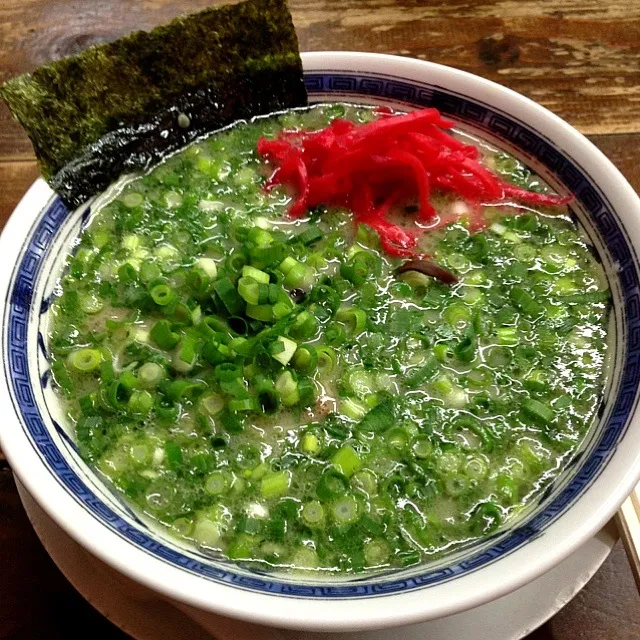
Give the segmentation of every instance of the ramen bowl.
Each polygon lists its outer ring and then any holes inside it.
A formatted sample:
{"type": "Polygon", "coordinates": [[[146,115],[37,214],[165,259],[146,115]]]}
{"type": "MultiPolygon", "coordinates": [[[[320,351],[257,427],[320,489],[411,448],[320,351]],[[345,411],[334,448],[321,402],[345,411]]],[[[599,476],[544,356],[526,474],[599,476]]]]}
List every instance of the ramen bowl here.
{"type": "Polygon", "coordinates": [[[506,88],[461,71],[421,61],[377,54],[320,52],[302,55],[310,103],[335,101],[389,106],[398,110],[434,106],[459,127],[520,159],[559,193],[573,193],[572,213],[600,259],[613,297],[607,379],[604,400],[587,438],[562,472],[521,517],[492,536],[426,565],[374,574],[326,578],[307,573],[294,575],[259,571],[213,557],[169,538],[134,513],[79,456],[70,428],[52,390],[47,354],[47,315],[67,253],[89,218],[93,201],[71,212],[41,179],[35,182],[13,213],[0,239],[2,318],[2,400],[6,413],[0,429],[0,441],[15,473],[39,505],[77,542],[116,570],[165,597],[203,610],[267,625],[320,631],[353,630],[394,626],[447,616],[482,604],[511,592],[556,566],[606,524],[640,477],[640,427],[636,413],[640,375],[640,265],[635,248],[640,248],[640,200],[616,168],[581,134],[549,111],[506,88]]]}

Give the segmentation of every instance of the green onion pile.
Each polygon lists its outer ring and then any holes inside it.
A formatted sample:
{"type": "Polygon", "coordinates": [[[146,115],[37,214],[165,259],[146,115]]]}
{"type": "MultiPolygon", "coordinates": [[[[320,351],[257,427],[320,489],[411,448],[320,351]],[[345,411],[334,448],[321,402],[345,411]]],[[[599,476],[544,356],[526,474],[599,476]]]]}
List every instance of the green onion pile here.
{"type": "MultiPolygon", "coordinates": [[[[361,123],[376,117],[371,109],[336,104],[246,122],[185,149],[149,173],[123,183],[98,207],[69,259],[54,306],[48,346],[55,385],[75,432],[80,453],[140,512],[160,523],[168,533],[211,553],[270,568],[351,573],[416,564],[489,535],[520,514],[566,465],[586,435],[600,403],[604,378],[609,295],[598,264],[572,220],[543,209],[506,216],[499,206],[483,211],[489,229],[472,236],[463,219],[424,235],[421,250],[452,277],[447,284],[415,269],[397,272],[403,262],[381,252],[377,234],[362,224],[355,232],[351,211],[317,207],[308,217],[294,221],[286,215],[293,195],[282,186],[265,193],[263,185],[272,168],[255,151],[259,137],[275,138],[282,129],[320,129],[339,116],[361,123]]],[[[479,144],[481,161],[518,187],[545,192],[546,186],[514,159],[479,144]]],[[[461,203],[436,191],[431,205],[444,214],[461,203]]],[[[390,214],[399,225],[416,207],[409,201],[390,214]]]]}

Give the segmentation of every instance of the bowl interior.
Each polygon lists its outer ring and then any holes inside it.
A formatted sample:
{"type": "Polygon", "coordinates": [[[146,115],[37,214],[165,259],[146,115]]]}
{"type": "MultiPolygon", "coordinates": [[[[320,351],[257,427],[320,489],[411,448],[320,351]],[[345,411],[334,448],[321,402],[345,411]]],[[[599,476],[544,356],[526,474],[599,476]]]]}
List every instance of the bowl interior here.
{"type": "Polygon", "coordinates": [[[360,599],[410,591],[444,583],[488,567],[540,536],[587,491],[610,461],[633,416],[640,377],[640,306],[638,260],[627,229],[629,222],[614,208],[604,190],[568,149],[551,140],[530,123],[476,97],[465,95],[460,89],[431,82],[426,71],[422,80],[374,71],[334,70],[329,66],[304,73],[311,102],[339,101],[389,105],[400,109],[434,106],[455,121],[456,125],[519,157],[560,193],[572,193],[577,197],[571,211],[599,254],[613,294],[611,365],[605,400],[593,429],[565,472],[545,491],[526,515],[507,530],[433,564],[385,574],[325,581],[316,578],[267,575],[216,559],[159,536],[153,525],[137,516],[82,462],[51,388],[46,349],[47,314],[65,256],[97,202],[71,213],[57,197],[50,200],[35,217],[10,278],[3,327],[5,375],[19,426],[54,481],[100,524],[134,547],[175,568],[208,580],[254,592],[318,599],[360,599]]]}

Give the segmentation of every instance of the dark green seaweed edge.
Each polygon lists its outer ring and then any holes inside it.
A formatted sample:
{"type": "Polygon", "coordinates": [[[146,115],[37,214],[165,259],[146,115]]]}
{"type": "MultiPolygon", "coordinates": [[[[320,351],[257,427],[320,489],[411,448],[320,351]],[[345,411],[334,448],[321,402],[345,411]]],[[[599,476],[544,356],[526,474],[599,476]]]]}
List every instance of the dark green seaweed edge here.
{"type": "Polygon", "coordinates": [[[180,18],[149,32],[137,32],[113,42],[93,47],[80,54],[45,65],[33,72],[10,80],[0,88],[0,94],[30,137],[44,177],[68,206],[75,207],[102,190],[123,173],[147,169],[167,155],[199,137],[241,119],[308,104],[297,40],[290,13],[284,0],[248,0],[238,4],[209,9],[180,18]]]}

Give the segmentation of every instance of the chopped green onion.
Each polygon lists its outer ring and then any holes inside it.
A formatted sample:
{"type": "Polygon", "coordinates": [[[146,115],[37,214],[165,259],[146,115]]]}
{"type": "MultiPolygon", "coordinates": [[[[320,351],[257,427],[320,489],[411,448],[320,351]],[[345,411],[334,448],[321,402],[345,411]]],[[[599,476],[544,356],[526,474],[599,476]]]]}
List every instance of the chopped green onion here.
{"type": "Polygon", "coordinates": [[[262,480],[260,489],[263,496],[268,499],[281,496],[288,491],[291,480],[291,474],[287,469],[282,471],[265,476],[262,480]]]}
{"type": "Polygon", "coordinates": [[[194,266],[203,271],[207,274],[210,280],[216,279],[217,274],[217,266],[215,262],[212,258],[204,257],[199,257],[196,261],[194,266]]]}
{"type": "Polygon", "coordinates": [[[345,324],[348,334],[354,336],[354,337],[360,335],[365,330],[367,322],[367,315],[364,310],[354,307],[344,307],[337,310],[336,317],[337,321],[345,324]]]}
{"type": "Polygon", "coordinates": [[[118,272],[118,277],[120,281],[125,283],[130,282],[134,282],[137,278],[137,271],[132,265],[128,263],[124,263],[119,267],[118,272]]]}
{"type": "Polygon", "coordinates": [[[122,197],[122,201],[127,208],[134,208],[138,207],[143,204],[144,198],[142,194],[137,192],[130,192],[122,197]]]}
{"type": "Polygon", "coordinates": [[[304,339],[312,337],[316,333],[317,327],[317,320],[310,312],[305,310],[298,314],[295,318],[290,328],[290,334],[295,338],[304,339]]]}
{"type": "Polygon", "coordinates": [[[85,295],[79,296],[79,301],[80,307],[84,312],[89,314],[93,314],[97,313],[103,309],[104,305],[103,300],[94,293],[90,293],[85,295]]]}
{"type": "Polygon", "coordinates": [[[310,302],[315,303],[330,312],[331,316],[336,312],[340,305],[340,297],[335,289],[325,284],[321,284],[314,287],[309,295],[310,302]]]}
{"type": "Polygon", "coordinates": [[[323,238],[323,233],[316,225],[311,225],[306,229],[299,234],[293,237],[290,241],[300,242],[300,243],[308,246],[313,244],[317,242],[323,238]]]}
{"type": "Polygon", "coordinates": [[[260,410],[260,404],[257,398],[245,398],[243,399],[236,399],[230,400],[228,406],[230,411],[239,412],[247,411],[252,412],[260,410]]]}
{"type": "Polygon", "coordinates": [[[453,327],[459,329],[465,328],[471,322],[471,313],[467,306],[462,303],[453,303],[446,308],[443,314],[445,321],[453,327]]]}
{"type": "Polygon", "coordinates": [[[358,518],[359,512],[357,500],[354,496],[345,496],[332,503],[331,510],[332,514],[335,521],[340,524],[344,524],[353,522],[358,518]]]}
{"type": "Polygon", "coordinates": [[[298,347],[297,343],[283,336],[279,336],[277,342],[282,345],[283,348],[275,353],[272,352],[272,357],[283,365],[287,365],[294,355],[298,347]]]}
{"type": "Polygon", "coordinates": [[[448,344],[444,343],[441,343],[434,346],[433,352],[437,360],[442,363],[447,363],[453,356],[453,352],[448,344]]]}
{"type": "Polygon", "coordinates": [[[119,380],[114,380],[108,385],[106,393],[108,400],[112,407],[117,408],[123,408],[125,404],[128,400],[130,395],[130,389],[118,379],[119,380]]]}
{"type": "Polygon", "coordinates": [[[514,256],[520,261],[526,263],[530,263],[534,261],[536,257],[537,253],[535,246],[528,244],[523,243],[518,245],[514,247],[514,256]]]}
{"type": "Polygon", "coordinates": [[[92,371],[98,368],[102,360],[102,355],[100,351],[96,349],[83,348],[71,353],[69,357],[69,362],[73,368],[79,371],[84,372],[92,371]]]}
{"type": "Polygon", "coordinates": [[[261,457],[260,450],[257,446],[246,444],[239,447],[236,457],[236,465],[242,469],[253,469],[261,463],[261,457]]]}
{"type": "Polygon", "coordinates": [[[231,484],[229,474],[223,471],[215,471],[206,478],[204,487],[206,492],[213,495],[220,495],[227,492],[231,484]]]}
{"type": "Polygon", "coordinates": [[[273,235],[266,230],[258,226],[254,226],[248,231],[247,238],[248,241],[253,243],[259,247],[265,247],[273,243],[274,239],[273,235]]]}
{"type": "Polygon", "coordinates": [[[218,380],[223,381],[228,381],[243,377],[242,376],[242,370],[240,366],[236,364],[230,363],[225,363],[219,365],[215,367],[215,375],[218,380]]]}
{"type": "Polygon", "coordinates": [[[177,345],[180,340],[180,336],[172,331],[169,321],[165,320],[159,320],[150,331],[150,337],[156,345],[162,349],[167,350],[173,349],[177,345]]]}
{"type": "Polygon", "coordinates": [[[466,490],[468,486],[468,482],[466,477],[460,474],[455,474],[444,478],[444,490],[446,494],[452,497],[456,497],[462,495],[466,490]]]}
{"type": "Polygon", "coordinates": [[[445,406],[450,407],[456,409],[460,409],[468,403],[469,399],[467,394],[465,390],[458,386],[453,386],[451,390],[447,393],[443,395],[443,399],[445,406]]]}
{"type": "Polygon", "coordinates": [[[501,327],[497,329],[498,344],[505,346],[514,346],[519,343],[519,339],[518,330],[514,327],[501,327]]]}
{"type": "Polygon", "coordinates": [[[453,352],[457,359],[462,362],[471,362],[475,359],[477,351],[477,342],[474,336],[470,335],[467,335],[454,347],[453,352]]]}
{"type": "Polygon", "coordinates": [[[380,276],[381,267],[382,263],[380,258],[374,254],[364,250],[356,252],[349,261],[345,263],[341,263],[340,270],[340,275],[357,287],[361,286],[368,278],[380,276]]]}
{"type": "Polygon", "coordinates": [[[282,404],[286,406],[291,406],[296,404],[300,401],[300,396],[298,390],[298,383],[294,378],[291,371],[287,370],[281,373],[276,380],[275,387],[279,394],[282,404]]]}
{"type": "Polygon", "coordinates": [[[482,388],[486,387],[492,383],[493,377],[490,371],[485,368],[479,368],[477,369],[473,369],[466,374],[465,378],[469,386],[473,388],[482,388]]]}
{"type": "Polygon", "coordinates": [[[263,411],[268,414],[275,413],[279,407],[280,402],[278,393],[272,380],[263,376],[257,376],[253,382],[259,403],[263,411]]]}
{"type": "Polygon", "coordinates": [[[181,373],[186,373],[192,369],[196,361],[198,341],[196,337],[192,335],[185,335],[181,341],[179,348],[173,360],[173,365],[175,369],[181,373]]]}
{"type": "Polygon", "coordinates": [[[401,450],[407,448],[409,441],[409,436],[404,428],[400,427],[394,427],[385,433],[385,439],[391,449],[401,450]]]}
{"type": "Polygon", "coordinates": [[[366,415],[367,411],[366,406],[350,397],[340,399],[340,408],[342,413],[353,420],[360,420],[366,415]]]}
{"type": "Polygon", "coordinates": [[[300,264],[295,258],[289,256],[282,261],[278,267],[281,272],[286,276],[293,268],[300,264]]]}
{"type": "Polygon", "coordinates": [[[272,310],[273,316],[276,320],[283,318],[292,312],[294,307],[294,303],[286,295],[283,290],[284,297],[280,296],[277,302],[273,306],[272,310]]]}
{"type": "Polygon", "coordinates": [[[321,447],[319,438],[315,434],[311,433],[305,433],[300,442],[300,446],[302,451],[308,454],[314,454],[319,452],[321,447]]]}
{"type": "MultiPolygon", "coordinates": [[[[426,363],[416,369],[412,370],[407,376],[404,381],[405,385],[410,389],[416,388],[429,381],[433,378],[440,369],[437,359],[432,356],[428,358],[426,363]]],[[[445,345],[437,345],[441,347],[445,345]]]]}
{"type": "Polygon", "coordinates": [[[316,486],[316,493],[320,499],[326,501],[346,494],[349,487],[349,482],[348,478],[336,470],[332,469],[327,469],[322,475],[316,486]]]}
{"type": "Polygon", "coordinates": [[[128,408],[133,412],[143,415],[147,415],[151,410],[153,406],[153,396],[147,391],[142,391],[136,390],[131,395],[128,402],[128,408]]]}
{"type": "Polygon", "coordinates": [[[437,378],[433,384],[434,389],[439,393],[444,395],[448,394],[453,390],[454,386],[449,376],[445,374],[437,378]]]}
{"type": "Polygon", "coordinates": [[[198,297],[202,297],[208,293],[211,279],[209,275],[205,270],[198,267],[194,267],[189,272],[187,276],[187,283],[192,292],[198,297]]]}
{"type": "Polygon", "coordinates": [[[389,559],[389,548],[387,543],[383,540],[372,540],[364,544],[364,553],[366,562],[368,566],[379,566],[387,563],[389,559]]]}
{"type": "Polygon", "coordinates": [[[463,271],[468,267],[469,263],[465,256],[459,253],[453,253],[446,256],[446,261],[448,266],[458,271],[463,271]]]}
{"type": "Polygon", "coordinates": [[[204,383],[200,381],[195,381],[183,379],[176,379],[163,386],[163,390],[169,398],[175,402],[178,402],[185,398],[190,398],[202,391],[205,387],[204,383]]]}
{"type": "Polygon", "coordinates": [[[424,436],[416,438],[412,446],[412,451],[415,457],[419,459],[425,459],[429,457],[433,451],[433,446],[430,439],[424,436]]]}
{"type": "Polygon", "coordinates": [[[318,501],[311,501],[304,505],[300,514],[301,519],[306,526],[313,529],[321,527],[324,523],[325,515],[323,505],[318,501]]]}
{"type": "Polygon", "coordinates": [[[519,501],[519,492],[518,485],[515,479],[504,473],[499,473],[496,479],[496,488],[500,497],[504,500],[501,501],[509,505],[513,505],[519,501]]]}
{"type": "Polygon", "coordinates": [[[413,290],[416,295],[420,297],[424,296],[428,287],[431,285],[431,281],[428,276],[418,271],[412,270],[404,272],[399,276],[401,280],[407,283],[413,290]]]}
{"type": "Polygon", "coordinates": [[[225,277],[219,279],[214,282],[213,287],[220,300],[230,315],[239,315],[245,310],[245,302],[237,291],[229,277],[225,277]]]}
{"type": "Polygon", "coordinates": [[[270,280],[269,274],[263,271],[249,265],[245,265],[242,270],[242,276],[251,278],[257,282],[263,284],[269,284],[270,280]]]}
{"type": "Polygon", "coordinates": [[[237,414],[226,409],[225,409],[217,415],[216,421],[219,421],[227,432],[233,435],[243,432],[244,427],[243,420],[237,414]]]}
{"type": "Polygon", "coordinates": [[[98,407],[97,402],[98,398],[96,393],[90,393],[85,395],[78,398],[78,402],[83,415],[87,416],[94,415],[98,407]]]}
{"type": "Polygon", "coordinates": [[[548,376],[546,372],[538,369],[533,369],[526,377],[523,382],[524,385],[528,390],[540,393],[544,392],[549,386],[548,376]]]}
{"type": "Polygon", "coordinates": [[[286,252],[286,247],[281,243],[275,242],[270,245],[263,247],[257,247],[250,250],[251,263],[257,268],[262,269],[273,267],[281,262],[286,252]]]}
{"type": "Polygon", "coordinates": [[[310,289],[313,284],[315,273],[312,268],[302,264],[296,264],[284,277],[283,284],[286,288],[293,289],[300,289],[305,290],[310,289]]]}
{"type": "Polygon", "coordinates": [[[568,249],[556,242],[554,243],[543,247],[540,253],[542,259],[546,264],[547,267],[560,268],[567,265],[567,263],[571,260],[568,249]]]}
{"type": "Polygon", "coordinates": [[[491,367],[499,369],[508,365],[512,359],[512,355],[510,351],[502,347],[493,347],[488,352],[486,358],[487,358],[487,362],[491,367]]]}
{"type": "Polygon", "coordinates": [[[466,463],[464,467],[464,473],[472,480],[480,482],[488,476],[489,470],[487,462],[481,457],[471,457],[466,463]]]}
{"type": "Polygon", "coordinates": [[[333,346],[339,346],[344,343],[346,336],[345,332],[343,328],[340,324],[336,323],[329,323],[324,332],[324,336],[326,341],[333,346]]]}
{"type": "Polygon", "coordinates": [[[374,377],[372,373],[359,367],[348,370],[343,376],[342,381],[346,392],[359,397],[363,397],[374,392],[375,386],[374,377]]]}
{"type": "Polygon", "coordinates": [[[393,400],[389,398],[383,401],[368,412],[364,418],[360,422],[358,426],[362,431],[377,432],[385,431],[392,427],[395,422],[395,412],[393,400]]]}
{"type": "Polygon", "coordinates": [[[202,357],[211,364],[216,365],[224,362],[230,358],[230,350],[229,346],[222,344],[216,337],[212,337],[206,342],[205,342],[202,348],[202,357]]]}
{"type": "Polygon", "coordinates": [[[162,272],[158,265],[150,261],[146,261],[142,263],[139,271],[140,279],[145,283],[149,283],[157,279],[161,276],[162,272]]]}
{"type": "Polygon", "coordinates": [[[301,408],[310,407],[316,402],[316,389],[315,385],[311,379],[307,377],[300,377],[298,380],[298,384],[299,404],[301,408]]]}
{"type": "Polygon", "coordinates": [[[553,287],[553,294],[560,296],[568,296],[579,293],[579,288],[575,281],[567,276],[563,278],[559,278],[554,282],[553,287]]]}
{"type": "Polygon", "coordinates": [[[197,520],[193,532],[194,540],[199,546],[212,549],[217,548],[223,533],[221,524],[207,519],[197,520]]]}
{"type": "Polygon", "coordinates": [[[272,322],[274,319],[274,313],[275,307],[267,304],[259,305],[247,304],[245,313],[248,317],[265,322],[272,322]]]}
{"type": "Polygon", "coordinates": [[[216,394],[211,394],[204,396],[200,399],[200,406],[203,411],[210,416],[214,416],[221,412],[225,405],[224,399],[220,396],[216,394]]]}
{"type": "Polygon", "coordinates": [[[471,518],[472,530],[476,536],[487,535],[495,531],[500,525],[502,521],[502,509],[492,502],[482,502],[475,510],[471,518]]]}
{"type": "Polygon", "coordinates": [[[164,284],[158,284],[151,289],[150,294],[155,303],[161,306],[165,306],[172,302],[175,298],[175,294],[168,285],[164,284]]]}
{"type": "Polygon", "coordinates": [[[369,496],[375,496],[378,492],[378,486],[376,476],[372,471],[365,469],[354,474],[351,480],[352,485],[357,489],[361,490],[369,496]]]}
{"type": "Polygon", "coordinates": [[[300,373],[305,374],[310,374],[314,372],[316,368],[318,360],[318,356],[315,348],[310,346],[302,345],[297,347],[297,349],[293,357],[292,362],[293,367],[300,373]]]}
{"type": "Polygon", "coordinates": [[[320,373],[325,376],[330,374],[335,368],[337,361],[337,356],[334,350],[326,345],[317,347],[318,362],[317,366],[320,373]]]}
{"type": "Polygon", "coordinates": [[[555,419],[555,413],[553,409],[547,405],[537,400],[529,398],[524,401],[522,405],[522,410],[525,415],[533,420],[537,423],[543,426],[549,425],[555,419]]]}
{"type": "Polygon", "coordinates": [[[349,445],[344,445],[332,456],[331,461],[342,474],[348,478],[350,477],[361,468],[363,464],[362,461],[354,449],[349,445]]]}
{"type": "MultiPolygon", "coordinates": [[[[261,293],[261,286],[257,281],[252,278],[247,276],[244,276],[239,279],[237,288],[240,295],[247,303],[253,305],[264,304],[268,302],[268,292],[265,296],[263,291],[261,293]]],[[[263,284],[262,287],[268,286],[263,284]]]]}
{"type": "Polygon", "coordinates": [[[387,325],[389,331],[392,335],[403,336],[411,332],[415,328],[416,312],[409,309],[397,308],[388,316],[387,325]]]}
{"type": "Polygon", "coordinates": [[[510,294],[511,301],[527,316],[534,319],[538,318],[544,314],[544,308],[530,293],[520,286],[514,286],[510,294]]]}

